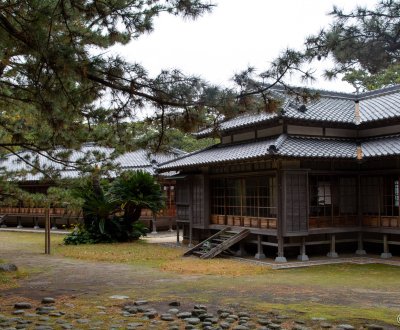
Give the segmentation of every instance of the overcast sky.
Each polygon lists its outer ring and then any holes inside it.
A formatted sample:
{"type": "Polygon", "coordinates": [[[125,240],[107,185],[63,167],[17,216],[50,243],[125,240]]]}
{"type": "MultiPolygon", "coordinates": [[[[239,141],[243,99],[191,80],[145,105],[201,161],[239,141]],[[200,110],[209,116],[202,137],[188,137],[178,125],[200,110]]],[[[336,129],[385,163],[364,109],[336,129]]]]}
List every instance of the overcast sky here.
{"type": "MultiPolygon", "coordinates": [[[[123,47],[118,47],[117,51],[130,61],[140,63],[152,74],[158,74],[161,69],[180,68],[183,72],[198,75],[210,82],[220,85],[227,85],[233,74],[251,66],[261,71],[283,50],[288,47],[300,49],[306,36],[317,33],[322,27],[328,26],[331,19],[327,14],[335,4],[344,9],[351,9],[358,5],[366,5],[372,9],[376,1],[366,0],[213,0],[217,6],[212,12],[201,17],[194,21],[166,15],[160,17],[155,20],[154,32],[138,39],[123,47]]],[[[354,88],[338,80],[330,82],[320,79],[311,87],[342,91],[353,92],[354,88]]],[[[300,81],[292,80],[293,84],[300,85],[300,81]]]]}

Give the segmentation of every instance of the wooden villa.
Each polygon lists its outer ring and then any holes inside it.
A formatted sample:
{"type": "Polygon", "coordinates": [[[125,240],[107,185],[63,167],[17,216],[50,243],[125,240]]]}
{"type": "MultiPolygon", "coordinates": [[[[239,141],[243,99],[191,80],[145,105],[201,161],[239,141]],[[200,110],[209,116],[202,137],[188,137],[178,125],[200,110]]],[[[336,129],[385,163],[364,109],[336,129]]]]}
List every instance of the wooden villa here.
{"type": "MultiPolygon", "coordinates": [[[[281,90],[273,91],[282,101],[279,111],[272,113],[248,114],[220,123],[217,131],[221,139],[221,143],[200,151],[189,154],[160,165],[159,171],[181,171],[176,177],[177,224],[184,228],[184,236],[190,243],[206,239],[220,230],[230,228],[233,232],[242,233],[239,241],[231,240],[239,247],[237,253],[243,252],[243,246],[247,243],[257,247],[256,258],[264,258],[266,250],[276,255],[276,261],[286,262],[285,251],[298,250],[298,260],[309,260],[306,251],[309,247],[327,252],[328,257],[338,257],[336,246],[343,243],[352,244],[356,254],[365,255],[364,242],[373,243],[380,249],[382,259],[391,257],[390,245],[400,245],[399,179],[400,175],[400,86],[392,87],[356,95],[321,91],[319,98],[306,104],[299,104],[281,90]]],[[[207,129],[198,133],[198,138],[213,135],[214,129],[207,129]]]]}

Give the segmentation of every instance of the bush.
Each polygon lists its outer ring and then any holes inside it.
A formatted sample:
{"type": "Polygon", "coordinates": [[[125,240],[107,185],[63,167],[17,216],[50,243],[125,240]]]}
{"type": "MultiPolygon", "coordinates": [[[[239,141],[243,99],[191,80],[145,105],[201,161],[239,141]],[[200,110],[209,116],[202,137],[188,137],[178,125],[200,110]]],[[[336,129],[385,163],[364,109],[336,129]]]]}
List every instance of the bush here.
{"type": "MultiPolygon", "coordinates": [[[[126,241],[133,241],[138,239],[142,236],[146,236],[148,229],[142,222],[137,222],[132,225],[132,229],[127,236],[121,235],[121,231],[116,229],[115,231],[108,230],[102,233],[93,227],[86,228],[85,226],[81,224],[75,227],[72,233],[68,234],[64,239],[64,244],[69,245],[89,244],[104,243],[108,243],[126,241]]],[[[117,227],[117,221],[122,221],[116,217],[112,222],[117,227]]]]}
{"type": "Polygon", "coordinates": [[[148,208],[155,212],[159,210],[163,207],[163,199],[161,187],[150,174],[142,172],[125,172],[123,175],[111,183],[105,182],[100,182],[98,176],[93,176],[91,180],[85,182],[75,189],[74,196],[83,200],[82,208],[84,224],[80,226],[64,239],[65,244],[80,244],[110,242],[123,242],[136,240],[147,233],[147,229],[143,224],[138,222],[142,208],[148,208]]]}

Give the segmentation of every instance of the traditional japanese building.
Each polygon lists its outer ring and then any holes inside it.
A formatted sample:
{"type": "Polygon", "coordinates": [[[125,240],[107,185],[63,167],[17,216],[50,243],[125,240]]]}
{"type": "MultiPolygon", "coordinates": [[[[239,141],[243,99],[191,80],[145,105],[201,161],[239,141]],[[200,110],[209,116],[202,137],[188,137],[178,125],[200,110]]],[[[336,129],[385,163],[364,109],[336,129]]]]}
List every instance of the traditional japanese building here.
{"type": "MultiPolygon", "coordinates": [[[[86,175],[76,163],[90,164],[110,168],[109,174],[111,178],[116,175],[115,167],[122,171],[143,171],[155,176],[161,185],[165,195],[166,206],[157,216],[157,228],[168,228],[175,224],[175,217],[176,213],[175,200],[174,180],[165,180],[176,172],[165,173],[161,175],[157,175],[157,168],[159,164],[176,158],[186,153],[176,149],[163,153],[152,153],[146,150],[142,149],[124,153],[113,157],[114,149],[110,148],[97,146],[93,144],[85,144],[78,150],[55,149],[50,153],[45,152],[39,153],[32,151],[23,151],[7,155],[0,160],[0,175],[7,177],[18,182],[20,187],[32,193],[46,193],[48,188],[55,184],[43,174],[46,173],[54,175],[60,179],[75,179],[86,175]],[[35,170],[35,167],[42,170],[35,170]]],[[[35,226],[42,225],[44,221],[44,207],[28,207],[22,203],[13,205],[3,205],[0,209],[0,226],[35,226]]],[[[69,214],[66,209],[58,208],[51,208],[50,213],[53,225],[76,223],[80,214],[69,214]]],[[[154,216],[150,210],[144,209],[140,220],[155,231],[154,216]]]]}
{"type": "MultiPolygon", "coordinates": [[[[320,91],[320,97],[306,104],[299,104],[281,90],[274,90],[275,95],[282,100],[280,108],[276,113],[248,114],[220,123],[217,131],[221,139],[221,143],[200,151],[189,154],[161,165],[160,171],[178,171],[176,192],[177,220],[184,228],[185,235],[190,242],[203,240],[217,231],[227,227],[237,231],[246,228],[248,233],[241,243],[257,244],[257,258],[263,258],[266,253],[276,255],[276,261],[285,262],[285,252],[298,248],[300,260],[309,260],[305,250],[312,246],[328,253],[329,257],[337,257],[337,244],[351,244],[357,254],[365,254],[364,243],[374,243],[383,258],[392,257],[388,247],[400,244],[399,185],[400,169],[400,85],[357,95],[320,91]]],[[[206,137],[214,133],[214,129],[207,129],[198,133],[198,137],[206,137]]]]}

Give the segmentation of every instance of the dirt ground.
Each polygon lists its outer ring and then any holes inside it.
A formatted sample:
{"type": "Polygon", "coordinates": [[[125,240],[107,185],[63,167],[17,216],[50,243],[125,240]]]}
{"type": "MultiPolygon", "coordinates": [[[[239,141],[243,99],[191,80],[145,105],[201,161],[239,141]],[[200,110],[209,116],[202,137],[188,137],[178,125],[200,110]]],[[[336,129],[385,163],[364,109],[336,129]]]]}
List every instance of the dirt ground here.
{"type": "MultiPolygon", "coordinates": [[[[28,299],[40,301],[42,297],[67,297],[83,299],[103,299],[112,295],[126,295],[136,299],[140,298],[162,302],[178,300],[183,304],[206,303],[217,308],[224,304],[235,304],[245,306],[259,306],[263,304],[294,304],[311,303],[354,308],[386,308],[400,312],[400,292],[399,287],[390,289],[384,287],[378,288],[358,288],[350,289],[346,287],[341,288],[336,286],[329,287],[317,286],[311,287],[303,286],[299,283],[282,283],[274,278],[260,277],[256,279],[251,277],[227,278],[223,279],[210,275],[183,275],[157,271],[153,268],[123,264],[75,260],[53,255],[48,256],[38,251],[26,249],[22,251],[18,242],[11,244],[2,244],[0,239],[0,258],[16,264],[20,268],[28,270],[29,276],[21,280],[19,287],[0,292],[0,306],[8,306],[17,299],[21,300],[28,299]]],[[[274,276],[278,277],[283,270],[278,272],[274,276]]]]}

